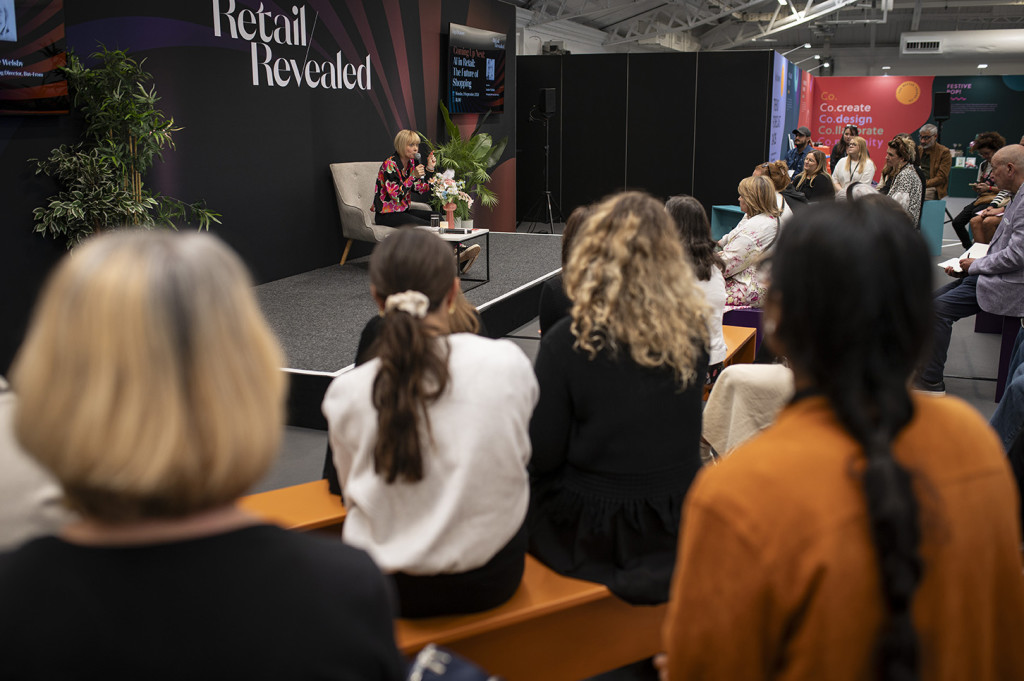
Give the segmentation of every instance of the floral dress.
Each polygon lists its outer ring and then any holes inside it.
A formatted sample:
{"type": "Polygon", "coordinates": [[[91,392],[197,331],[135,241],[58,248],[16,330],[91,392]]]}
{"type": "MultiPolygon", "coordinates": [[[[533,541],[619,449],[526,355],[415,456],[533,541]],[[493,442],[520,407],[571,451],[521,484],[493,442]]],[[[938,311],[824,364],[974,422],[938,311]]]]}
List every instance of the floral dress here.
{"type": "Polygon", "coordinates": [[[734,229],[719,241],[722,250],[720,254],[725,264],[724,275],[726,279],[726,310],[741,307],[763,308],[764,299],[767,289],[766,277],[760,272],[759,265],[760,257],[771,246],[777,235],[779,222],[778,218],[763,214],[752,216],[745,216],[734,229]]]}
{"type": "Polygon", "coordinates": [[[429,191],[429,179],[434,173],[428,170],[423,178],[416,178],[413,173],[416,163],[415,159],[410,159],[404,168],[401,167],[401,161],[397,153],[385,159],[378,173],[375,189],[373,210],[377,213],[392,213],[405,212],[409,207],[412,200],[411,194],[415,192],[422,193],[429,191]]]}

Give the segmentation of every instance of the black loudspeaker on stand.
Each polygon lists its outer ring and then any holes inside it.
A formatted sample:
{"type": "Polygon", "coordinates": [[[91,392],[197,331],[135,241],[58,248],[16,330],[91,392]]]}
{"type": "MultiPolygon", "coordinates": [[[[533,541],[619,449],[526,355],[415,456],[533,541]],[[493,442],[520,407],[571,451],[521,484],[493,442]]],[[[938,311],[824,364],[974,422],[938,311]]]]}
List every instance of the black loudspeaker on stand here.
{"type": "Polygon", "coordinates": [[[538,104],[531,108],[529,117],[531,122],[539,122],[543,124],[545,133],[544,152],[544,189],[521,219],[517,224],[517,229],[524,221],[539,222],[533,219],[539,209],[544,209],[544,217],[549,227],[549,233],[554,233],[554,223],[563,221],[559,205],[554,199],[550,190],[550,152],[549,123],[550,119],[556,112],[556,92],[554,88],[540,88],[539,93],[539,99],[538,104]]]}
{"type": "Polygon", "coordinates": [[[951,95],[947,92],[935,92],[933,95],[933,117],[936,122],[937,131],[936,142],[941,142],[942,134],[941,136],[943,123],[951,118],[951,95]]]}

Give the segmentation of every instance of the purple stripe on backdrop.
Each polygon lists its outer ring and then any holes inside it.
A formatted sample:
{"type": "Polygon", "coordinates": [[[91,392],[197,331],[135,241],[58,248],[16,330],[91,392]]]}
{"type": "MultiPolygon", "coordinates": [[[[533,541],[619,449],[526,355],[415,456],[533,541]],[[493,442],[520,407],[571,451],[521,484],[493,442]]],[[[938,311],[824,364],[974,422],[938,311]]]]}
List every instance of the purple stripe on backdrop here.
{"type": "Polygon", "coordinates": [[[66,29],[68,43],[79,56],[89,55],[98,48],[98,43],[102,43],[109,49],[128,49],[135,53],[170,47],[192,47],[197,46],[245,51],[250,49],[248,42],[215,37],[211,26],[164,18],[139,16],[113,18],[68,25],[66,29]]]}

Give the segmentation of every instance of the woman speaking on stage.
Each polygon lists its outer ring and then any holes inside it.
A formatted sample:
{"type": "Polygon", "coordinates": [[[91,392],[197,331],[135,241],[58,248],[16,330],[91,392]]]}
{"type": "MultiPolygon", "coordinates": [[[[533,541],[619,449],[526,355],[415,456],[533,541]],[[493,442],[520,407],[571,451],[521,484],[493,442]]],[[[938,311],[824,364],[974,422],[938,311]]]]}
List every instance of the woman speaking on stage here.
{"type": "Polygon", "coordinates": [[[434,174],[435,160],[433,152],[429,155],[426,165],[419,162],[419,134],[411,130],[401,130],[394,139],[395,153],[388,157],[382,164],[378,174],[375,188],[373,209],[375,214],[374,220],[375,224],[396,227],[406,225],[428,225],[430,221],[430,212],[419,209],[410,208],[414,193],[425,193],[429,191],[429,179],[434,174]]]}

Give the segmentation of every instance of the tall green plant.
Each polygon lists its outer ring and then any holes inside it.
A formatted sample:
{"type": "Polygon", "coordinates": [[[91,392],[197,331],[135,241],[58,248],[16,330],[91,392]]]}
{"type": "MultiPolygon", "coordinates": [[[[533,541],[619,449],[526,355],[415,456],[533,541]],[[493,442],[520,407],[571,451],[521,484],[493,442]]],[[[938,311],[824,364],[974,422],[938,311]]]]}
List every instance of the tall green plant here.
{"type": "MultiPolygon", "coordinates": [[[[487,171],[496,165],[508,143],[507,137],[494,144],[491,135],[479,131],[489,116],[489,112],[480,120],[473,132],[467,139],[462,139],[461,130],[453,123],[445,104],[439,103],[448,137],[446,142],[436,145],[420,132],[420,136],[434,152],[438,167],[444,170],[452,169],[456,180],[465,180],[467,192],[483,205],[489,207],[497,205],[499,200],[496,194],[486,186],[491,181],[491,177],[487,171]]],[[[459,217],[468,218],[468,209],[459,208],[459,217]]]]}
{"type": "Polygon", "coordinates": [[[159,100],[154,86],[146,87],[152,76],[143,69],[144,60],[138,62],[122,50],[107,50],[101,43],[100,50],[89,56],[98,62],[95,67],[87,67],[70,51],[67,66],[61,69],[67,77],[74,107],[82,114],[85,124],[82,143],[71,146],[63,145],[54,150],[46,160],[36,161],[36,173],[53,176],[62,190],[45,205],[34,210],[36,232],[65,239],[69,249],[96,231],[127,224],[151,227],[160,224],[175,228],[175,221],[197,222],[202,231],[221,216],[208,209],[203,201],[189,203],[146,190],[143,177],[166,148],[174,149],[173,133],[181,129],[156,106],[159,100]]]}

